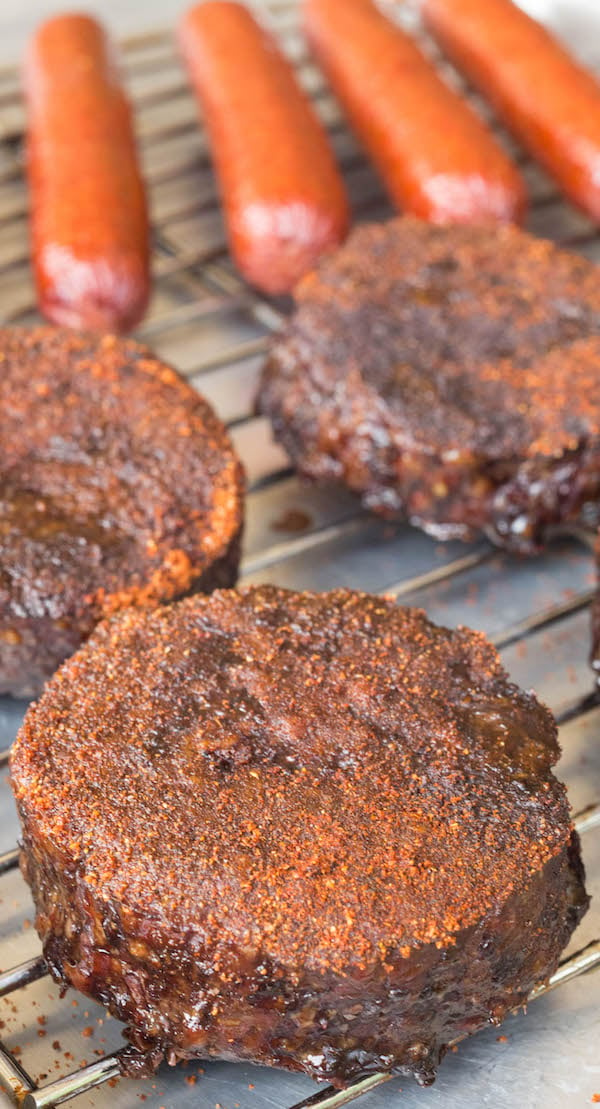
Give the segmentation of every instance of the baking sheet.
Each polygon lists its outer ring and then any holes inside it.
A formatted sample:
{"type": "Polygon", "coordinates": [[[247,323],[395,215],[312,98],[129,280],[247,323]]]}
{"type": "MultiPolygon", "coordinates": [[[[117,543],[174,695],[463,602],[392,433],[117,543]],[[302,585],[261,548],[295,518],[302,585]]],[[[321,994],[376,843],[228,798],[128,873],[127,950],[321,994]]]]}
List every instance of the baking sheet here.
{"type": "MultiPolygon", "coordinates": [[[[536,691],[566,723],[561,728],[564,756],[559,767],[575,810],[600,799],[600,708],[594,702],[592,676],[588,668],[589,616],[587,605],[595,578],[588,536],[560,539],[542,558],[527,562],[493,551],[486,543],[441,545],[405,525],[394,527],[366,516],[353,497],[334,488],[304,488],[289,471],[284,455],[271,441],[266,422],[252,416],[252,397],[263,352],[282,305],[267,306],[237,280],[224,252],[224,239],[206,147],[168,34],[157,33],[128,44],[124,56],[137,113],[145,169],[151,186],[158,281],[150,313],[139,333],[207,395],[230,426],[251,479],[243,571],[244,581],[323,589],[341,585],[396,593],[401,602],[422,605],[434,619],[452,626],[462,622],[483,629],[499,643],[506,666],[517,682],[536,691]]],[[[445,1060],[435,1087],[425,1090],[400,1077],[364,1098],[365,1109],[456,1109],[469,1107],[570,1109],[588,1104],[600,1088],[600,972],[577,980],[532,1004],[529,1012],[471,1038],[445,1060]]],[[[102,1009],[72,992],[62,999],[48,978],[0,1000],[0,1035],[41,1085],[121,1045],[120,1027],[102,1009]]],[[[76,1099],[77,1107],[171,1109],[285,1109],[318,1089],[310,1079],[253,1066],[214,1063],[162,1069],[154,1079],[99,1088],[76,1099]]],[[[20,145],[23,117],[14,71],[0,72],[0,316],[25,323],[35,319],[26,240],[26,194],[22,178],[20,145]]],[[[380,218],[390,213],[375,174],[367,166],[297,36],[295,4],[277,0],[260,6],[280,33],[333,136],[358,218],[380,218]]],[[[600,238],[588,220],[560,201],[547,179],[506,139],[521,161],[535,200],[529,226],[600,260],[600,238]]],[[[8,969],[39,952],[29,894],[17,871],[0,878],[0,970],[8,969]]],[[[595,0],[530,0],[527,7],[553,24],[587,60],[600,66],[600,7],[595,0]]],[[[573,951],[600,934],[600,832],[589,831],[582,844],[593,905],[570,946],[573,951]]],[[[0,852],[15,846],[17,826],[5,770],[0,775],[0,852]]],[[[23,705],[0,699],[0,748],[9,745],[22,717],[23,705]]]]}

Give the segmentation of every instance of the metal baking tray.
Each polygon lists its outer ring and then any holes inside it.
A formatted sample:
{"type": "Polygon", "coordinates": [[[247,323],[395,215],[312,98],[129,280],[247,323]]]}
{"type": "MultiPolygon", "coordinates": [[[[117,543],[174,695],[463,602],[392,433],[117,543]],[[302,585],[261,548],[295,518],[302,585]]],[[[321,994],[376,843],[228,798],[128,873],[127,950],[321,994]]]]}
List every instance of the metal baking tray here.
{"type": "MultiPolygon", "coordinates": [[[[395,594],[402,602],[423,606],[435,620],[452,626],[463,622],[487,632],[499,645],[505,664],[516,681],[537,691],[559,717],[564,754],[558,771],[566,781],[575,812],[600,802],[600,707],[588,666],[589,604],[595,581],[591,535],[582,530],[557,539],[544,556],[530,562],[511,558],[482,543],[441,545],[405,525],[392,526],[366,515],[352,496],[335,488],[302,486],[271,439],[267,422],[254,416],[252,405],[259,367],[271,332],[286,314],[287,303],[262,300],[238,278],[229,260],[206,145],[169,32],[158,31],[123,43],[124,64],[135,106],[144,167],[151,191],[156,286],[149,314],[138,332],[209,398],[229,426],[250,478],[242,580],[321,589],[342,585],[395,594]]],[[[400,1077],[363,1096],[366,1109],[457,1109],[467,1107],[576,1109],[600,1096],[600,971],[577,976],[534,1002],[528,1014],[510,1017],[502,1028],[483,1031],[449,1053],[434,1087],[424,1090],[400,1077]]],[[[69,1074],[63,1094],[112,1072],[105,1058],[122,1044],[120,1026],[99,1007],[71,991],[63,998],[47,976],[38,977],[40,951],[29,893],[14,864],[17,824],[7,779],[6,751],[0,760],[0,862],[0,1024],[0,1039],[40,1089],[31,1105],[58,1105],[56,1081],[69,1074]]],[[[306,1077],[247,1065],[205,1063],[161,1069],[153,1080],[107,1082],[74,1098],[78,1109],[162,1109],[287,1109],[318,1095],[318,1087],[306,1077]]],[[[0,321],[32,323],[36,319],[28,256],[26,224],[27,197],[22,172],[23,113],[16,70],[0,70],[0,321]]],[[[350,192],[357,221],[391,215],[380,184],[342,120],[298,33],[296,6],[288,0],[260,3],[260,14],[279,33],[332,136],[350,192]]],[[[600,261],[600,233],[588,220],[558,199],[554,185],[503,135],[524,170],[533,198],[529,227],[600,261]]],[[[596,0],[530,0],[528,8],[555,26],[581,56],[600,70],[600,10],[596,0]]],[[[597,809],[584,822],[583,848],[593,904],[571,945],[571,953],[600,937],[600,821],[597,809]]],[[[0,748],[9,748],[26,706],[0,699],[0,748]]],[[[400,18],[417,23],[415,8],[391,5],[400,18]]],[[[12,1096],[0,1092],[0,1105],[18,1103],[26,1083],[12,1096]]],[[[460,86],[460,79],[440,60],[444,72],[460,86]]],[[[0,1054],[0,1074],[13,1064],[0,1054]]]]}

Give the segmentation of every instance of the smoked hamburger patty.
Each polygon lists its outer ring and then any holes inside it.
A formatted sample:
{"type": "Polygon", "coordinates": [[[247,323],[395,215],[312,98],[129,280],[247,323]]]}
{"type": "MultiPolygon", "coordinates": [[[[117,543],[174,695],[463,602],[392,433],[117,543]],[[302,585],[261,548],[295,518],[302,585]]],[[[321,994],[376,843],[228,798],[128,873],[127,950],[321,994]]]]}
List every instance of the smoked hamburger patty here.
{"type": "Polygon", "coordinates": [[[509,682],[495,650],[480,633],[436,627],[422,613],[374,596],[341,590],[325,594],[295,593],[266,586],[193,597],[151,612],[131,609],[100,625],[80,651],[63,665],[26,717],[12,754],[12,779],[23,829],[22,866],[34,897],[45,956],[56,979],[98,999],[126,1024],[129,1040],[140,1053],[124,1064],[131,1073],[190,1056],[242,1059],[298,1070],[341,1085],[371,1070],[394,1069],[430,1082],[449,1041],[500,1019],[554,971],[563,948],[587,906],[582,865],[564,788],[550,772],[559,754],[554,721],[545,706],[509,682]]]}
{"type": "Polygon", "coordinates": [[[530,554],[540,548],[550,528],[578,516],[584,502],[600,500],[600,270],[590,262],[510,226],[435,226],[406,217],[357,228],[342,248],[328,256],[296,287],[296,311],[274,344],[263,374],[258,408],[272,419],[275,434],[300,472],[311,479],[339,479],[359,494],[367,507],[387,516],[403,516],[440,539],[469,538],[481,530],[502,546],[530,554]]]}
{"type": "Polygon", "coordinates": [[[242,518],[243,477],[226,431],[209,406],[179,375],[134,341],[43,327],[33,330],[0,328],[0,694],[35,696],[62,660],[76,649],[103,616],[121,607],[169,600],[190,590],[235,584],[242,518]]]}

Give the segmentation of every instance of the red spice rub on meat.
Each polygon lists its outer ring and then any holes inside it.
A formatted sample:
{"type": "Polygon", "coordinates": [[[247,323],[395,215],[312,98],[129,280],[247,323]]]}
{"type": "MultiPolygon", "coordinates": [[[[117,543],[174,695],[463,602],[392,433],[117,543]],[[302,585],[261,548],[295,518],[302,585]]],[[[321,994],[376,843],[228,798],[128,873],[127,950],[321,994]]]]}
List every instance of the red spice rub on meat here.
{"type": "Polygon", "coordinates": [[[225,430],[208,405],[177,373],[136,342],[108,337],[101,338],[54,328],[0,330],[0,694],[35,695],[63,659],[73,652],[103,616],[121,607],[169,600],[188,591],[233,584],[236,578],[242,517],[242,473],[225,430]]]}
{"type": "Polygon", "coordinates": [[[300,1070],[341,1085],[362,1073],[384,1068],[410,1072],[429,1083],[449,1041],[502,1017],[553,971],[565,944],[588,903],[564,787],[550,773],[559,753],[554,722],[544,706],[509,682],[493,647],[477,632],[437,628],[420,612],[359,593],[297,594],[267,586],[195,597],[153,612],[128,611],[99,627],[80,651],[62,667],[25,719],[12,757],[12,777],[23,828],[23,868],[34,894],[45,955],[56,977],[98,998],[127,1024],[127,1035],[143,1057],[130,1059],[130,1069],[193,1056],[244,1059],[300,1070]]]}
{"type": "Polygon", "coordinates": [[[538,550],[552,527],[577,517],[586,502],[600,499],[600,284],[598,268],[588,261],[512,227],[436,227],[409,217],[356,229],[345,246],[322,262],[296,289],[296,312],[275,342],[263,375],[260,405],[299,471],[310,478],[339,479],[360,494],[366,506],[387,516],[403,516],[439,538],[469,538],[482,529],[499,545],[528,554],[538,550]]]}

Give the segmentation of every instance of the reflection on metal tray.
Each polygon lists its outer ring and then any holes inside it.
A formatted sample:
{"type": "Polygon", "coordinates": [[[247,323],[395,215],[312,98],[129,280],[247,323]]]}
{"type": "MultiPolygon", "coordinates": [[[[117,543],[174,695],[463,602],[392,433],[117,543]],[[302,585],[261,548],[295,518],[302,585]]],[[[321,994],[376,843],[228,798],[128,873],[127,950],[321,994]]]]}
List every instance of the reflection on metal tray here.
{"type": "MultiPolygon", "coordinates": [[[[290,472],[282,452],[272,444],[266,422],[252,416],[252,397],[269,332],[278,325],[287,307],[260,299],[237,278],[228,259],[207,151],[169,34],[156,32],[125,43],[124,59],[135,103],[145,172],[151,187],[156,288],[150,311],[139,333],[204,392],[230,426],[250,479],[243,580],[322,589],[339,585],[384,591],[427,608],[433,619],[451,625],[462,622],[484,629],[500,645],[506,666],[519,684],[534,687],[559,717],[564,754],[559,768],[580,821],[593,906],[574,939],[570,955],[600,936],[600,817],[594,806],[600,801],[600,712],[586,660],[589,636],[587,608],[595,579],[589,532],[558,538],[543,557],[527,563],[494,551],[485,543],[440,545],[407,526],[393,527],[366,515],[350,495],[333,488],[304,488],[290,472]]],[[[0,1036],[26,1073],[18,1076],[17,1064],[0,1054],[0,1078],[17,1074],[15,1096],[0,1094],[0,1103],[50,1107],[77,1095],[76,1106],[125,1109],[144,1102],[147,1108],[285,1109],[301,1104],[340,1105],[346,1097],[324,1100],[309,1079],[279,1071],[221,1063],[163,1068],[153,1080],[92,1084],[114,1073],[109,1055],[121,1046],[120,1026],[98,1006],[71,992],[62,999],[43,969],[29,894],[15,865],[17,824],[6,776],[6,756],[0,756],[0,872],[0,1036]],[[31,1083],[40,1089],[25,1096],[31,1083]]],[[[559,973],[560,987],[537,998],[527,1017],[520,1015],[463,1043],[446,1059],[435,1087],[422,1091],[408,1079],[394,1078],[364,1098],[370,1109],[454,1109],[479,1106],[569,1109],[587,1104],[600,1089],[600,973],[570,976],[600,960],[598,945],[559,973]]],[[[15,70],[0,71],[0,316],[4,323],[36,320],[27,252],[26,205],[21,148],[23,113],[15,70]]],[[[297,32],[297,13],[291,0],[270,0],[259,5],[283,40],[332,135],[358,219],[390,215],[379,184],[341,120],[334,101],[308,57],[297,32]]],[[[532,194],[531,230],[580,249],[600,262],[600,235],[588,220],[560,201],[551,183],[505,138],[522,166],[532,194]]],[[[600,68],[600,48],[590,29],[599,24],[595,0],[528,0],[527,8],[548,19],[600,68]]],[[[21,719],[24,705],[0,700],[0,748],[9,746],[21,719]]]]}

